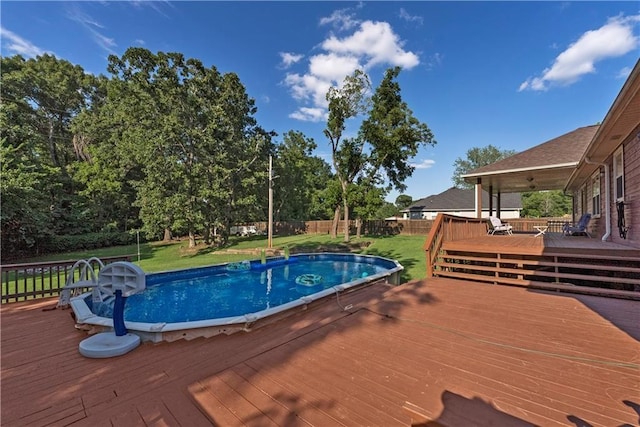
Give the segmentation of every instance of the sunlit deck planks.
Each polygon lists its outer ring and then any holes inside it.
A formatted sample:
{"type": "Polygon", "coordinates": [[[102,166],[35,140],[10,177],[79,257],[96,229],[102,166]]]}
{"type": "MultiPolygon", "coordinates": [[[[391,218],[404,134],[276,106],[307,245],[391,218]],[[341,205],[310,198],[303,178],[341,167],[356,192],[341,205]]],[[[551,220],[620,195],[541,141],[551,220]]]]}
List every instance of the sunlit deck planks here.
{"type": "Polygon", "coordinates": [[[637,302],[487,285],[437,278],[390,288],[379,284],[340,298],[342,305],[354,304],[350,312],[343,312],[332,298],[291,317],[244,334],[153,345],[148,343],[124,357],[106,360],[83,359],[76,349],[84,334],[75,330],[68,311],[41,312],[42,304],[2,305],[1,401],[3,426],[48,425],[211,425],[234,426],[359,425],[406,426],[412,422],[407,405],[443,425],[606,425],[638,424],[640,415],[640,308],[637,302]]]}

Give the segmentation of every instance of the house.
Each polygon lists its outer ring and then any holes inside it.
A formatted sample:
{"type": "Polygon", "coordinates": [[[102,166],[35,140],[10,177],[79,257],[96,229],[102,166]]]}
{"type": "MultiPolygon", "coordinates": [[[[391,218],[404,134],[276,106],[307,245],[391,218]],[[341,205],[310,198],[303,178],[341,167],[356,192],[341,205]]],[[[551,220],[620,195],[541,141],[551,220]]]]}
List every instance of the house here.
{"type": "MultiPolygon", "coordinates": [[[[403,219],[434,219],[439,212],[466,217],[475,217],[475,190],[461,189],[453,187],[439,194],[431,196],[418,200],[402,211],[403,219]]],[[[521,197],[519,193],[510,193],[508,194],[502,194],[502,199],[501,214],[502,218],[519,218],[522,207],[521,197]]],[[[485,191],[482,199],[483,203],[482,216],[487,217],[496,211],[490,211],[490,201],[488,193],[485,191]]]]}
{"type": "Polygon", "coordinates": [[[640,247],[640,59],[636,64],[601,124],[583,127],[500,161],[477,169],[463,176],[466,181],[476,185],[476,217],[482,217],[479,206],[484,206],[482,195],[487,189],[491,201],[496,192],[498,202],[504,192],[560,189],[573,196],[573,217],[575,221],[584,213],[591,213],[592,219],[589,225],[590,233],[606,241],[612,241],[635,247],[640,247]]]}
{"type": "Polygon", "coordinates": [[[579,163],[567,181],[564,187],[565,192],[573,195],[573,210],[574,218],[580,217],[584,212],[593,215],[590,224],[591,231],[603,240],[616,242],[640,248],[640,61],[639,59],[591,141],[583,152],[579,163]]]}

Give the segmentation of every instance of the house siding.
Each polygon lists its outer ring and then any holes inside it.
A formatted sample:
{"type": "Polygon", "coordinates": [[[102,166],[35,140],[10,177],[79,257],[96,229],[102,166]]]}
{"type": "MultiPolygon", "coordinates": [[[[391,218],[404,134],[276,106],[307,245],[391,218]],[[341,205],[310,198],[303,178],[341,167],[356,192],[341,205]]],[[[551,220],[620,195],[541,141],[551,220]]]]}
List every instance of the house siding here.
{"type": "MultiPolygon", "coordinates": [[[[589,224],[588,230],[594,238],[602,238],[606,232],[606,191],[609,195],[611,218],[611,235],[608,240],[618,243],[636,247],[640,246],[640,125],[631,134],[629,138],[622,144],[624,167],[624,182],[625,224],[628,229],[626,239],[621,238],[618,226],[618,217],[615,194],[614,155],[618,148],[606,160],[610,176],[609,188],[605,190],[606,186],[603,167],[599,168],[601,189],[600,196],[600,216],[594,216],[589,224]]],[[[593,214],[592,201],[592,175],[574,194],[573,216],[575,221],[583,214],[588,212],[593,214]]]]}
{"type": "MultiPolygon", "coordinates": [[[[631,134],[630,138],[623,143],[624,177],[624,183],[625,221],[626,225],[629,229],[627,233],[626,239],[622,239],[617,226],[618,222],[618,217],[615,198],[613,195],[615,181],[612,175],[611,184],[609,190],[612,195],[611,199],[612,227],[612,241],[623,244],[629,244],[635,246],[640,246],[640,125],[631,134]]],[[[608,164],[613,175],[613,155],[608,160],[608,164]]]]}

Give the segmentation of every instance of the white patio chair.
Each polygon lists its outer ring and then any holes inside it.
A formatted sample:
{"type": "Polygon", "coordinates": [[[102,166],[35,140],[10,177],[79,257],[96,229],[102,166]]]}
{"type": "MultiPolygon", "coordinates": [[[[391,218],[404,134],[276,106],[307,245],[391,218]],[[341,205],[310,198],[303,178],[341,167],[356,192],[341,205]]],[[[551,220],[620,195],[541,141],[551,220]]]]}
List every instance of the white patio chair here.
{"type": "Polygon", "coordinates": [[[497,233],[503,233],[508,235],[512,235],[512,226],[507,223],[503,223],[500,218],[493,216],[489,216],[489,225],[488,234],[493,235],[497,233]]]}

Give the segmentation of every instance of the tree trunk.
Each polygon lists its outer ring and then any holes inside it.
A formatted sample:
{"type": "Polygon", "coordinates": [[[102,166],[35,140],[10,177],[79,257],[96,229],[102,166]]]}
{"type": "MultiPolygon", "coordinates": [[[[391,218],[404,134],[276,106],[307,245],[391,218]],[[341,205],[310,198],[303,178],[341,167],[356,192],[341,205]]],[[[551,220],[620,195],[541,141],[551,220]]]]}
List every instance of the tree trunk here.
{"type": "Polygon", "coordinates": [[[356,237],[359,238],[361,237],[362,222],[363,222],[361,218],[359,217],[357,218],[356,219],[356,237]]]}
{"type": "Polygon", "coordinates": [[[164,235],[163,240],[164,242],[168,242],[172,240],[172,234],[171,229],[167,227],[167,228],[164,229],[164,235]]]}
{"type": "Polygon", "coordinates": [[[348,243],[350,240],[349,231],[349,209],[348,202],[346,199],[346,195],[344,198],[343,208],[344,210],[344,224],[343,228],[344,232],[344,242],[348,243]]]}
{"type": "Polygon", "coordinates": [[[196,247],[196,241],[194,232],[191,229],[189,232],[189,248],[193,248],[196,247]]]}
{"type": "Polygon", "coordinates": [[[54,126],[53,121],[51,118],[49,121],[48,140],[50,155],[53,165],[57,167],[61,167],[58,157],[55,143],[54,138],[54,126]]]}
{"type": "Polygon", "coordinates": [[[337,236],[338,225],[340,217],[340,208],[338,205],[335,209],[334,214],[334,218],[331,226],[330,233],[331,238],[335,239],[337,236]]]}

